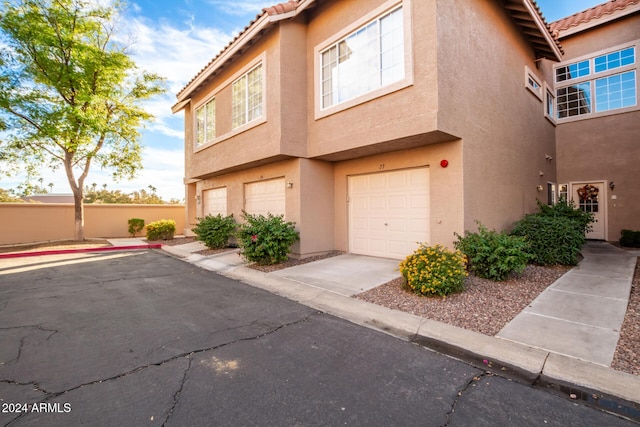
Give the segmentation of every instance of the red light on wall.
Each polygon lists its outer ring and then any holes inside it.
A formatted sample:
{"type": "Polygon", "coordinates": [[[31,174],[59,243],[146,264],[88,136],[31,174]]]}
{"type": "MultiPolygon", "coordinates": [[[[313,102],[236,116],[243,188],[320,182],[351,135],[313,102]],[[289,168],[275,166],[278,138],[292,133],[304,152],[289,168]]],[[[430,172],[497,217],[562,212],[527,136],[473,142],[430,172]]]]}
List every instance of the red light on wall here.
{"type": "Polygon", "coordinates": [[[441,160],[440,165],[442,168],[446,168],[448,166],[449,162],[446,160],[441,160]]]}

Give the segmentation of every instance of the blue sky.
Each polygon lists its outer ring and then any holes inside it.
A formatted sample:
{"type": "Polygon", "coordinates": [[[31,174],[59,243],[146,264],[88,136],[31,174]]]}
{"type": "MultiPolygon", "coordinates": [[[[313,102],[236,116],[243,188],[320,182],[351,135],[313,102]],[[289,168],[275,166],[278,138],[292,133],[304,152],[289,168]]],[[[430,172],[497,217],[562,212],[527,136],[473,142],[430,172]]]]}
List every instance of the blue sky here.
{"type": "MultiPolygon", "coordinates": [[[[111,189],[119,189],[129,192],[153,185],[165,200],[184,198],[183,113],[171,114],[170,108],[176,101],[175,94],[249,23],[263,8],[286,0],[129,0],[126,15],[121,21],[123,30],[135,36],[131,50],[132,56],[140,67],[167,77],[168,94],[149,101],[145,106],[157,119],[143,130],[143,160],[144,168],[133,181],[113,182],[109,173],[94,166],[86,180],[86,184],[96,183],[100,188],[104,183],[111,189]]],[[[601,3],[605,0],[536,0],[549,23],[601,3]]],[[[44,172],[44,185],[54,183],[53,193],[71,193],[64,174],[59,171],[55,174],[44,172]]],[[[15,188],[20,181],[0,177],[0,188],[15,188]]]]}

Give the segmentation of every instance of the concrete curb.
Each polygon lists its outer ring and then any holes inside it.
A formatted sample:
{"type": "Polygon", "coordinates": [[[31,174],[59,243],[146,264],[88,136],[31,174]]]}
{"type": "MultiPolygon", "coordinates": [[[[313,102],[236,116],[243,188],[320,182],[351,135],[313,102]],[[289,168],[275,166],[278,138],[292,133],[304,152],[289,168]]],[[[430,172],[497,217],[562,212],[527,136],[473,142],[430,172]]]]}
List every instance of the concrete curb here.
{"type": "Polygon", "coordinates": [[[549,388],[585,401],[604,410],[617,413],[632,419],[640,420],[640,377],[614,370],[610,368],[496,337],[489,336],[352,298],[238,265],[220,274],[346,320],[359,325],[374,329],[465,361],[479,368],[533,385],[549,388]]]}
{"type": "Polygon", "coordinates": [[[162,244],[147,244],[145,245],[113,246],[90,248],[61,249],[59,250],[49,250],[29,252],[19,252],[0,254],[0,259],[28,257],[51,255],[70,254],[76,253],[99,252],[134,250],[147,249],[162,249],[162,244]]]}

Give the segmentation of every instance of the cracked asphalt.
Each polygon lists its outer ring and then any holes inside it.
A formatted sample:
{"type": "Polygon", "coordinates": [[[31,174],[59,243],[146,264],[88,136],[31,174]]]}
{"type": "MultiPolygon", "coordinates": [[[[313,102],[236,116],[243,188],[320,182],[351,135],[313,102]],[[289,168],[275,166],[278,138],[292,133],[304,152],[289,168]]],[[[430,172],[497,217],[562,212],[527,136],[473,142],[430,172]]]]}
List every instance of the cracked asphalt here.
{"type": "Polygon", "coordinates": [[[217,426],[384,425],[461,426],[495,425],[620,426],[633,423],[554,394],[487,373],[478,368],[418,346],[323,313],[151,250],[103,254],[80,254],[0,260],[0,426],[217,426]]]}

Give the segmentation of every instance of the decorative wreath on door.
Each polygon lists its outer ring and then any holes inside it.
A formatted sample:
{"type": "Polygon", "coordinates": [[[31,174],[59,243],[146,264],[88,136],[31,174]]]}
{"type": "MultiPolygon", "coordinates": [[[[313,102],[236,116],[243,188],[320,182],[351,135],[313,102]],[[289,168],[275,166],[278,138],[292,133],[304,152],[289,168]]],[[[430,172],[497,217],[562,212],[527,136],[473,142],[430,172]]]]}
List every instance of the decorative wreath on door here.
{"type": "Polygon", "coordinates": [[[585,185],[585,186],[578,188],[577,192],[579,197],[581,201],[597,201],[599,190],[596,186],[589,184],[585,185]]]}

